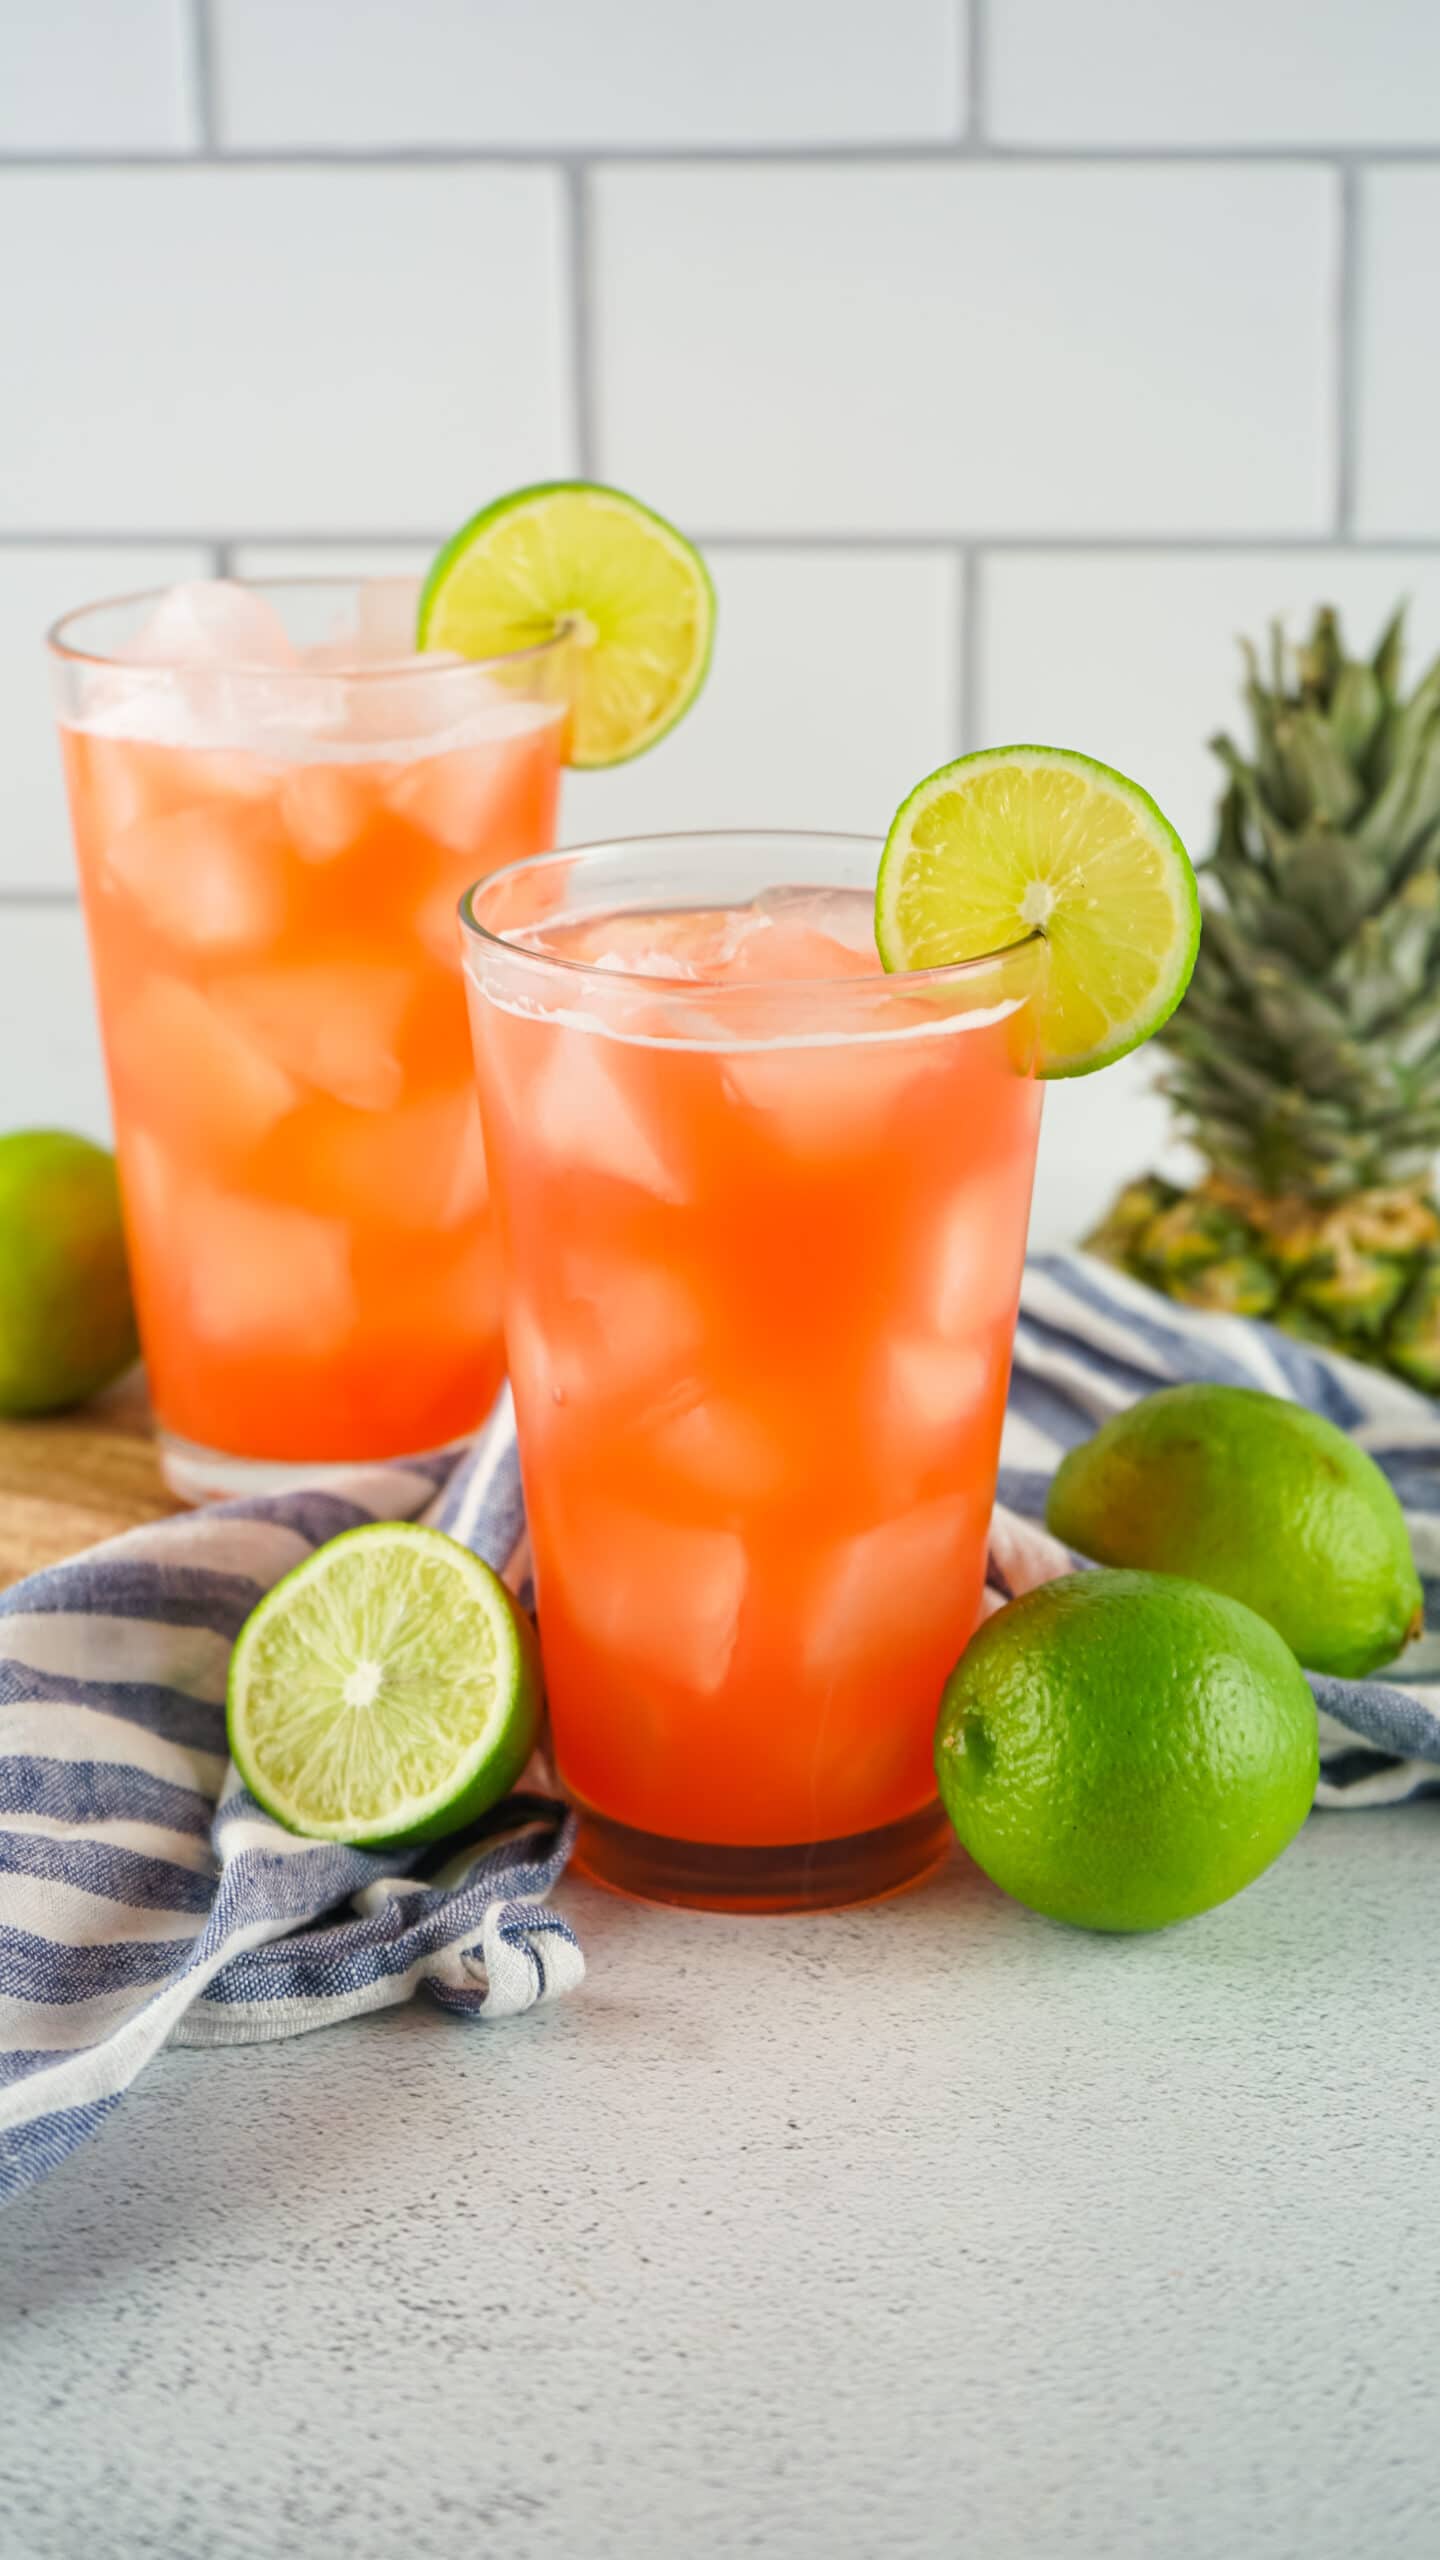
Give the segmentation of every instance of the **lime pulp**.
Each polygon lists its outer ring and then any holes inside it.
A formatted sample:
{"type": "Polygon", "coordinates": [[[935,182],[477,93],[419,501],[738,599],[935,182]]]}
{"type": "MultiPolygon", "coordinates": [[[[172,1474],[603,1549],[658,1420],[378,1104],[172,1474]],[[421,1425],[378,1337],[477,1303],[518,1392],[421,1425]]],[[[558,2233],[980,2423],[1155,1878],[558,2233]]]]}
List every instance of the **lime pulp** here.
{"type": "Polygon", "coordinates": [[[1148,794],[1117,771],[1071,750],[1023,745],[992,749],[951,762],[921,783],[897,812],[882,855],[876,895],[876,943],[887,970],[927,969],[993,953],[1040,931],[1047,945],[1048,965],[1038,1007],[1039,1073],[1052,1078],[1085,1074],[1112,1062],[1152,1036],[1180,1001],[1193,968],[1202,920],[1194,872],[1180,839],[1148,794]]]}
{"type": "Polygon", "coordinates": [[[250,1792],[278,1821],[309,1836],[376,1848],[446,1836],[475,1819],[512,1786],[534,1746],[539,1714],[539,1658],[529,1625],[491,1568],[439,1531],[407,1523],[375,1523],[351,1530],[324,1545],[269,1592],[245,1622],[233,1651],[226,1701],[230,1752],[250,1792]]]}
{"type": "Polygon", "coordinates": [[[629,760],[659,741],[693,703],[708,670],[715,622],[715,594],[701,554],[667,521],[623,492],[583,481],[537,484],[497,500],[470,519],[442,549],[424,582],[418,616],[419,646],[479,658],[497,658],[570,635],[573,719],[568,760],[577,767],[601,767],[629,760]]]}

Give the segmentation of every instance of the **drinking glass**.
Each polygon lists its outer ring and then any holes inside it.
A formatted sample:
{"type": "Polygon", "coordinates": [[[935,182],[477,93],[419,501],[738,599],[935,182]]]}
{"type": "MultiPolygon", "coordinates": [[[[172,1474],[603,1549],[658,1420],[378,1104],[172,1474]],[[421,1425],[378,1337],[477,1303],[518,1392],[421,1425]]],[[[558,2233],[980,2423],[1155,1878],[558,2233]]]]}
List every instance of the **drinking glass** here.
{"type": "Polygon", "coordinates": [[[503,1276],[504,1311],[558,1773],[581,1812],[580,1863],[602,1881],[649,1898],[729,1908],[791,1908],[869,1899],[910,1883],[944,1853],[931,1747],[941,1689],[980,1607],[1040,1113],[1031,1057],[1042,939],[948,969],[887,978],[868,930],[879,845],[846,836],[729,833],[605,844],[523,863],[480,883],[461,908],[465,963],[503,1276]]]}
{"type": "Polygon", "coordinates": [[[328,1464],[387,1458],[455,1441],[483,1418],[502,1376],[497,1265],[461,988],[455,909],[475,875],[551,845],[566,718],[566,643],[486,664],[413,655],[415,580],[325,580],[199,590],[117,599],[68,616],[49,635],[62,744],[112,1103],[138,1318],[167,1481],[184,1499],[267,1489],[328,1464]],[[218,621],[192,632],[174,598],[196,597],[218,621]]]}

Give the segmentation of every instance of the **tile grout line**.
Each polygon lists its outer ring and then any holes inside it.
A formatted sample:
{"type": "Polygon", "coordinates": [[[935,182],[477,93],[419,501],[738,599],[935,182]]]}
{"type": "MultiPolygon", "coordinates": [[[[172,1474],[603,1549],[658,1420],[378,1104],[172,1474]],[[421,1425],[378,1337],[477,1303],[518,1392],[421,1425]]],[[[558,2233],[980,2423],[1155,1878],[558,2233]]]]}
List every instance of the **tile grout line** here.
{"type": "Polygon", "coordinates": [[[187,83],[196,139],[192,158],[213,159],[217,150],[217,112],[214,39],[209,0],[189,0],[185,11],[187,83]]]}
{"type": "Polygon", "coordinates": [[[1340,224],[1334,324],[1335,412],[1335,530],[1341,539],[1353,539],[1355,515],[1360,381],[1358,339],[1360,311],[1363,207],[1360,170],[1353,164],[1340,170],[1340,224]]]}
{"type": "Polygon", "coordinates": [[[596,417],[594,347],[594,305],[595,283],[591,233],[592,211],[588,168],[579,158],[565,165],[570,333],[571,394],[575,433],[575,465],[578,477],[592,479],[596,476],[596,417]]]}
{"type": "Polygon", "coordinates": [[[959,49],[965,100],[965,113],[961,128],[962,140],[972,148],[985,139],[988,116],[988,21],[986,15],[988,0],[967,0],[957,0],[957,5],[965,10],[963,42],[959,49]]]}
{"type": "MultiPolygon", "coordinates": [[[[945,140],[918,137],[869,142],[593,145],[579,149],[560,144],[309,146],[229,149],[209,140],[198,154],[150,150],[0,151],[0,174],[53,171],[82,175],[121,169],[192,172],[198,164],[242,172],[451,168],[666,167],[931,165],[1176,167],[1209,166],[1345,168],[1440,165],[1440,144],[1252,143],[1014,143],[968,132],[945,140]]],[[[209,94],[214,71],[207,47],[202,50],[208,121],[215,103],[209,94]]],[[[193,0],[196,28],[205,23],[202,0],[193,0]]]]}
{"type": "MultiPolygon", "coordinates": [[[[709,530],[686,524],[690,538],[708,550],[828,555],[849,552],[947,556],[970,545],[996,555],[1138,555],[1173,553],[1185,555],[1296,553],[1339,548],[1363,556],[1440,553],[1440,534],[1357,533],[1328,524],[1305,530],[1090,532],[1041,531],[1032,533],[949,526],[916,531],[875,529],[709,530]]],[[[39,550],[205,549],[229,555],[244,549],[434,549],[445,536],[439,528],[243,529],[220,535],[212,528],[111,528],[98,529],[0,529],[0,553],[39,550]]]]}
{"type": "Polygon", "coordinates": [[[977,546],[961,544],[951,554],[957,583],[955,637],[958,659],[957,675],[958,753],[973,753],[978,743],[980,696],[980,634],[984,555],[977,546]]]}

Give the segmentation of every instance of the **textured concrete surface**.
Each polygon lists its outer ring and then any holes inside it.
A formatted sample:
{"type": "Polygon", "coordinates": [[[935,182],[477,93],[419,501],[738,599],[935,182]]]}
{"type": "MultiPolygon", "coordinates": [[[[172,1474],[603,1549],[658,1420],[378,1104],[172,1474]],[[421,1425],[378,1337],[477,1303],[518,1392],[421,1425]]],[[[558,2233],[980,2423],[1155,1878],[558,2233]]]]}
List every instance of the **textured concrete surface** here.
{"type": "Polygon", "coordinates": [[[1440,2040],[1440,1802],[1395,1813],[1317,1817],[1282,1865],[1230,1909],[1157,1941],[1105,1942],[1059,1932],[1005,1904],[962,1863],[909,1901],[844,1917],[748,1922],[631,1910],[575,1884],[563,1894],[592,1957],[588,1987],[564,2009],[486,2031],[418,2008],[281,2047],[164,2056],[98,2140],[0,2222],[0,2547],[7,2560],[277,2560],[480,2553],[510,2560],[949,2560],[1355,2560],[1432,2560],[1440,2479],[1433,2373],[1440,2281],[1436,2101],[1440,2040]]]}

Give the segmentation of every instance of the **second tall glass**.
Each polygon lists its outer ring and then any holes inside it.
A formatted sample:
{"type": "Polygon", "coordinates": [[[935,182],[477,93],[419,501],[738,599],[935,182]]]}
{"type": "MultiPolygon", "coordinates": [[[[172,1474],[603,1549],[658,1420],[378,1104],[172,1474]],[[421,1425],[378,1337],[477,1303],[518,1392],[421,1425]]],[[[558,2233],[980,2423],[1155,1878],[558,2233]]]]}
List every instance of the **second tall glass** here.
{"type": "Polygon", "coordinates": [[[946,1841],[930,1756],[940,1690],[979,1609],[1040,1116],[1029,1051],[1041,942],[913,978],[882,974],[867,923],[879,846],[841,837],[657,838],[531,861],[494,876],[465,903],[466,953],[487,1147],[504,1265],[505,1313],[558,1771],[582,1810],[581,1862],[607,1881],[651,1897],[760,1909],[843,1902],[893,1890],[934,1863],[946,1841]]]}

